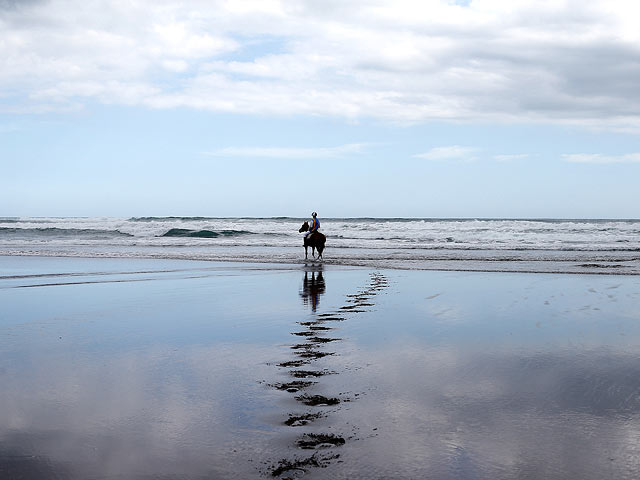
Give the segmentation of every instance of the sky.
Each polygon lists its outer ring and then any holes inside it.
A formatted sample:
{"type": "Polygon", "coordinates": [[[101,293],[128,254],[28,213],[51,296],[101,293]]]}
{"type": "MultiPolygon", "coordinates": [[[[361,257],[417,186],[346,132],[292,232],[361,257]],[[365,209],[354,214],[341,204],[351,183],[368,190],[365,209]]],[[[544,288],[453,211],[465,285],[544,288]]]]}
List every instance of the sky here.
{"type": "Polygon", "coordinates": [[[0,216],[307,216],[313,211],[328,217],[640,218],[640,3],[632,1],[452,0],[251,1],[175,0],[0,0],[0,216]]]}

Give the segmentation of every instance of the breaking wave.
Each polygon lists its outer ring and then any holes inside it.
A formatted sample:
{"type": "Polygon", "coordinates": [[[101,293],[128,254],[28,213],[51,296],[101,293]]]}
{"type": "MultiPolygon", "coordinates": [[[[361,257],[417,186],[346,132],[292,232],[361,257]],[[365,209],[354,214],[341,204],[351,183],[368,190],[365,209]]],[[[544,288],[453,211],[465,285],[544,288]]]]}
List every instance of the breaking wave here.
{"type": "Polygon", "coordinates": [[[184,237],[207,238],[215,238],[220,236],[229,237],[252,234],[252,232],[241,230],[223,230],[218,232],[209,230],[193,230],[177,228],[173,228],[160,236],[165,237],[184,237]]]}
{"type": "Polygon", "coordinates": [[[214,217],[209,217],[189,216],[185,217],[175,216],[169,216],[165,217],[132,217],[127,220],[133,222],[152,222],[177,221],[193,221],[214,220],[214,217]]]}

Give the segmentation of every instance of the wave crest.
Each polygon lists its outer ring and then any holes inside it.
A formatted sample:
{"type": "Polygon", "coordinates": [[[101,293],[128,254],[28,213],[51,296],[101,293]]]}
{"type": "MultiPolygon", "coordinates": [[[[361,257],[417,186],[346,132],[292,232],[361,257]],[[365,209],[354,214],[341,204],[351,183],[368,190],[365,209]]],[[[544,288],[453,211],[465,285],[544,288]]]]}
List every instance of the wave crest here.
{"type": "Polygon", "coordinates": [[[0,235],[18,235],[41,236],[81,236],[102,237],[118,237],[122,236],[127,237],[132,237],[133,235],[116,230],[94,229],[60,228],[56,227],[40,228],[26,228],[0,227],[0,235]]]}
{"type": "Polygon", "coordinates": [[[215,238],[220,236],[229,237],[252,234],[252,232],[241,230],[223,230],[218,232],[210,230],[193,230],[177,228],[172,228],[160,237],[183,237],[206,238],[215,238]]]}

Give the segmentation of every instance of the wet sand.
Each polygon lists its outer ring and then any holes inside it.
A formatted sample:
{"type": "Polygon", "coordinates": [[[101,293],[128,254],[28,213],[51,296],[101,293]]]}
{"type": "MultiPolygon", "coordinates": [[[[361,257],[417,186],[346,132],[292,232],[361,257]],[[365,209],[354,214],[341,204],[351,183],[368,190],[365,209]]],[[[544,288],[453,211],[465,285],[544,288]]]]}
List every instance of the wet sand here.
{"type": "Polygon", "coordinates": [[[640,466],[640,277],[610,276],[409,271],[291,265],[235,264],[190,261],[0,257],[0,478],[123,479],[309,478],[566,479],[639,478],[640,466]]]}

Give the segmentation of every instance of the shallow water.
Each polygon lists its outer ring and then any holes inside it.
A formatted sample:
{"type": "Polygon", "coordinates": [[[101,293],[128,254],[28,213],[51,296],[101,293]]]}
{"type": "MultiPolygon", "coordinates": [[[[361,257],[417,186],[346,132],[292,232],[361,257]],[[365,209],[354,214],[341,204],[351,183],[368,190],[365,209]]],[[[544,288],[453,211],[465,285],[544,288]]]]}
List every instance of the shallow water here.
{"type": "Polygon", "coordinates": [[[264,478],[302,476],[306,478],[446,478],[480,479],[513,478],[637,478],[640,474],[640,359],[636,356],[640,342],[639,277],[394,271],[198,262],[0,257],[0,478],[264,478]]]}

